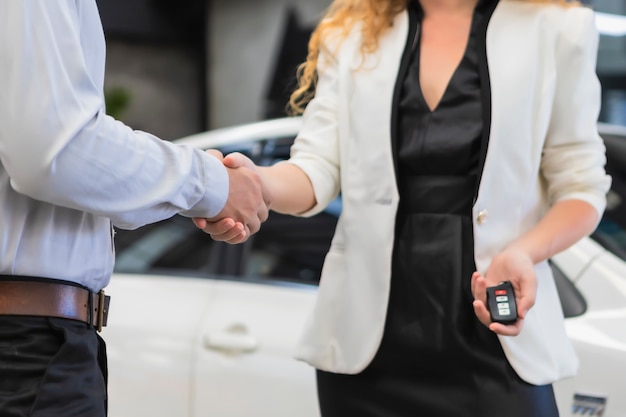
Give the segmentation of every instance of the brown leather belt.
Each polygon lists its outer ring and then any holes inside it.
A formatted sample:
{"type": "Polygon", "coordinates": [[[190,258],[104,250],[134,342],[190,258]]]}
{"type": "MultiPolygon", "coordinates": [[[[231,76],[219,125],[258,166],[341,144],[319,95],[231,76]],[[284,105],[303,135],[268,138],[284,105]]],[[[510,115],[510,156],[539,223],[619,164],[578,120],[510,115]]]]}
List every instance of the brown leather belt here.
{"type": "Polygon", "coordinates": [[[28,280],[0,280],[0,315],[11,315],[32,316],[53,317],[77,320],[92,325],[100,332],[107,321],[110,296],[106,296],[103,290],[96,294],[84,288],[51,280],[32,281],[28,280]]]}

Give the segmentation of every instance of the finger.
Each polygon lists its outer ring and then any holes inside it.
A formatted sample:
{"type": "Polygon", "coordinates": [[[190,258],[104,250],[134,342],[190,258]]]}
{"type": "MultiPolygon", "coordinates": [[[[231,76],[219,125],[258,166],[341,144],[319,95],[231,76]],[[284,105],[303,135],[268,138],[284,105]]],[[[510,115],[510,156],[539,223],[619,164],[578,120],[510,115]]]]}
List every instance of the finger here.
{"type": "Polygon", "coordinates": [[[491,323],[491,317],[489,312],[486,307],[486,306],[483,302],[479,300],[474,300],[473,305],[474,311],[476,316],[483,325],[489,327],[491,323]]]}
{"type": "Polygon", "coordinates": [[[230,244],[238,244],[242,243],[246,241],[248,236],[245,231],[246,230],[242,230],[238,235],[227,241],[226,242],[230,244]]]}
{"type": "Polygon", "coordinates": [[[517,302],[518,306],[518,317],[524,318],[529,310],[534,306],[536,299],[537,284],[536,283],[536,277],[528,277],[520,282],[520,296],[517,302]]]}
{"type": "Polygon", "coordinates": [[[205,233],[218,236],[223,234],[227,232],[236,226],[236,222],[230,218],[224,218],[219,220],[213,221],[207,219],[203,219],[205,223],[202,229],[205,233]]]}
{"type": "Polygon", "coordinates": [[[480,273],[476,271],[472,274],[471,281],[471,289],[472,295],[476,298],[474,295],[476,292],[475,287],[477,278],[480,277],[480,273]]]}
{"type": "Polygon", "coordinates": [[[197,228],[201,229],[201,230],[205,228],[207,224],[207,222],[205,218],[192,218],[192,222],[194,223],[197,228]]]}
{"type": "Polygon", "coordinates": [[[261,226],[261,222],[259,218],[255,219],[250,219],[252,220],[248,223],[246,225],[248,236],[255,234],[259,230],[261,226]]]}
{"type": "Polygon", "coordinates": [[[489,312],[485,304],[479,301],[474,301],[473,305],[475,313],[478,319],[493,332],[500,335],[511,336],[515,336],[519,334],[523,326],[523,319],[519,319],[513,324],[507,325],[491,321],[491,317],[489,312]]]}
{"type": "Polygon", "coordinates": [[[210,233],[209,229],[204,231],[209,233],[212,239],[218,241],[223,241],[229,243],[239,243],[242,234],[245,234],[243,224],[238,222],[233,227],[222,233],[210,233]]]}
{"type": "Polygon", "coordinates": [[[251,233],[249,228],[246,224],[242,224],[242,230],[240,234],[229,241],[227,242],[230,243],[234,243],[232,244],[240,243],[244,243],[250,237],[251,233]]]}
{"type": "Polygon", "coordinates": [[[479,274],[472,278],[474,283],[473,293],[474,299],[480,301],[486,305],[487,301],[486,296],[487,280],[481,275],[479,274]]]}
{"type": "Polygon", "coordinates": [[[205,151],[208,154],[213,156],[217,158],[221,161],[224,159],[223,153],[221,151],[214,149],[209,149],[205,151]]]}
{"type": "Polygon", "coordinates": [[[268,219],[269,215],[269,210],[267,206],[264,206],[260,208],[258,213],[257,216],[260,222],[261,223],[265,222],[268,219]]]}
{"type": "Polygon", "coordinates": [[[490,330],[497,334],[505,336],[517,336],[521,332],[523,325],[523,319],[519,319],[513,324],[509,325],[505,325],[501,323],[492,323],[488,326],[490,330]]]}
{"type": "Polygon", "coordinates": [[[534,300],[529,297],[522,296],[519,300],[517,300],[518,317],[522,319],[526,317],[526,315],[530,309],[534,306],[534,300]]]}

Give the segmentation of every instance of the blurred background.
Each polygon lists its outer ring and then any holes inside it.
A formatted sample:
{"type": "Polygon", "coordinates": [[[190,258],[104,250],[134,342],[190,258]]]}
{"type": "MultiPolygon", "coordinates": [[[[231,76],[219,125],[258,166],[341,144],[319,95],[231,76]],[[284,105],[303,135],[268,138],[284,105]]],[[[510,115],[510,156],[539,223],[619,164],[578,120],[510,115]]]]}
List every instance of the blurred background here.
{"type": "MultiPolygon", "coordinates": [[[[182,0],[175,2],[164,0],[98,0],[107,42],[106,94],[108,112],[135,128],[148,131],[169,140],[210,129],[283,116],[287,98],[294,84],[295,68],[305,59],[308,37],[331,0],[182,0]]],[[[603,87],[603,103],[600,121],[626,126],[626,0],[585,0],[598,13],[601,35],[597,71],[603,87]]]]}
{"type": "MultiPolygon", "coordinates": [[[[313,368],[291,358],[303,325],[314,304],[317,284],[341,208],[339,199],[324,212],[309,218],[287,216],[273,212],[261,231],[241,246],[215,242],[180,215],[133,231],[116,230],[116,272],[107,291],[116,298],[106,333],[110,375],[110,416],[248,416],[267,417],[318,416],[313,368]]],[[[284,108],[293,86],[296,68],[305,58],[309,35],[332,0],[98,0],[108,46],[105,90],[108,112],[134,128],[149,131],[168,141],[211,129],[285,116],[284,108]]],[[[626,417],[626,379],[625,299],[626,255],[626,152],[626,127],[604,134],[608,157],[607,170],[614,178],[609,207],[595,236],[556,258],[552,264],[568,321],[568,331],[582,360],[579,375],[556,386],[558,403],[563,415],[626,417]]],[[[597,70],[604,90],[601,121],[626,126],[626,0],[592,0],[602,31],[597,70]]],[[[201,135],[202,147],[213,147],[215,140],[240,139],[242,143],[221,148],[224,152],[241,151],[266,164],[285,158],[298,127],[276,129],[273,125],[233,134],[201,135]]]]}

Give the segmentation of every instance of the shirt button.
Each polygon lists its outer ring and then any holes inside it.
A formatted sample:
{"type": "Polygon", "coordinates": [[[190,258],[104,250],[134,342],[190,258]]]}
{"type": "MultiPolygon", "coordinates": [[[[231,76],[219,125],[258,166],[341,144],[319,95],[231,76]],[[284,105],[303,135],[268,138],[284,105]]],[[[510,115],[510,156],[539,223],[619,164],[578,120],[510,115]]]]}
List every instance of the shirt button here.
{"type": "Polygon", "coordinates": [[[482,209],[478,214],[476,218],[477,223],[480,225],[480,224],[484,224],[487,220],[488,213],[486,209],[482,209]]]}

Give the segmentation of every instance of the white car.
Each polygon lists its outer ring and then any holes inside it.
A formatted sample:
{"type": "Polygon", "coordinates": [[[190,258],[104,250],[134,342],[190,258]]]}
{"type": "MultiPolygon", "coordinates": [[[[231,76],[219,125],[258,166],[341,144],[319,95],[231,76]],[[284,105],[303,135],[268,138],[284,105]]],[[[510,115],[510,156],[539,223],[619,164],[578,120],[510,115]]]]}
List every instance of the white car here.
{"type": "MultiPolygon", "coordinates": [[[[119,230],[116,237],[117,267],[107,291],[112,297],[109,322],[102,335],[108,343],[110,417],[156,417],[318,417],[314,369],[292,358],[293,350],[314,300],[321,267],[342,205],[337,201],[324,212],[312,218],[299,218],[272,213],[260,232],[240,246],[215,242],[194,227],[190,220],[179,216],[132,231],[119,230]]],[[[622,202],[626,194],[626,128],[600,125],[608,150],[608,170],[614,177],[614,186],[609,197],[609,207],[597,232],[552,260],[567,323],[567,330],[577,349],[581,362],[579,376],[554,384],[562,417],[573,415],[626,417],[626,279],[626,210],[622,202]]],[[[191,136],[177,141],[201,148],[221,148],[224,152],[241,151],[263,164],[287,157],[290,145],[300,126],[300,118],[285,118],[222,129],[191,136]]]]}

